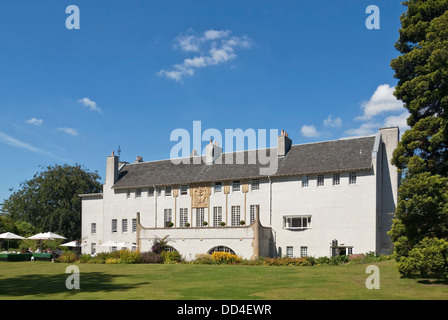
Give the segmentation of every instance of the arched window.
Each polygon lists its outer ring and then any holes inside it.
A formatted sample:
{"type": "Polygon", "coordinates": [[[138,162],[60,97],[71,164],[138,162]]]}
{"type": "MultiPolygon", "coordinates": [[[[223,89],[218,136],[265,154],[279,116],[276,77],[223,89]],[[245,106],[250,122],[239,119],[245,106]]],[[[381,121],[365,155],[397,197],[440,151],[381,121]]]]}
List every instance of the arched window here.
{"type": "Polygon", "coordinates": [[[231,248],[224,246],[216,246],[214,247],[208,251],[208,254],[213,254],[215,252],[227,252],[232,254],[236,254],[235,253],[231,248]]]}
{"type": "Polygon", "coordinates": [[[172,252],[177,251],[174,247],[170,246],[165,246],[163,251],[168,252],[172,252]]]}

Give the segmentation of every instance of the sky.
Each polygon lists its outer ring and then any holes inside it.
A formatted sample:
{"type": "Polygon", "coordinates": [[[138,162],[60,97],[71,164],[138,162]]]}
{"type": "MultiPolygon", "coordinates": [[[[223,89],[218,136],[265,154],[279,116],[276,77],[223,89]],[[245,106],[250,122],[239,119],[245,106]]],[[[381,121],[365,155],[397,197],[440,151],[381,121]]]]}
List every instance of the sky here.
{"type": "Polygon", "coordinates": [[[58,164],[81,165],[89,171],[97,171],[103,181],[105,175],[106,157],[120,148],[120,160],[132,162],[140,155],[146,161],[169,159],[171,150],[177,142],[171,139],[172,132],[180,128],[192,133],[194,121],[200,121],[201,130],[216,129],[224,134],[226,129],[286,130],[294,145],[376,133],[380,127],[399,126],[402,133],[406,128],[407,110],[392,94],[397,83],[389,63],[400,54],[393,47],[399,36],[400,16],[406,9],[399,1],[381,0],[322,0],[318,1],[224,0],[213,1],[193,0],[160,1],[114,0],[23,0],[0,2],[0,164],[3,170],[0,180],[0,204],[11,195],[10,188],[17,190],[22,183],[47,166],[58,164]],[[378,11],[365,10],[374,4],[378,11]],[[377,28],[367,28],[373,22],[377,28]]]}

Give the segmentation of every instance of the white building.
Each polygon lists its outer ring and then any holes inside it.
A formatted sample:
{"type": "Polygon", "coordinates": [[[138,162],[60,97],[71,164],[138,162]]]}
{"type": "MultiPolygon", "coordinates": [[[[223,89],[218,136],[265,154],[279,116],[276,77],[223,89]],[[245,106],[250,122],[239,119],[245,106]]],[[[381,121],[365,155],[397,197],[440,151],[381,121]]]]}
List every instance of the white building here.
{"type": "Polygon", "coordinates": [[[278,158],[278,171],[270,176],[260,175],[261,163],[250,164],[248,160],[258,150],[221,154],[222,149],[211,143],[207,148],[207,155],[203,156],[201,163],[175,164],[170,160],[144,162],[139,156],[135,163],[121,163],[116,155],[108,156],[105,182],[102,194],[82,194],[82,220],[83,254],[111,250],[102,244],[111,241],[116,243],[125,242],[127,248],[138,248],[141,252],[150,251],[154,238],[168,236],[169,244],[187,259],[194,259],[197,254],[226,250],[248,259],[264,256],[314,257],[367,252],[388,253],[392,245],[387,234],[396,207],[399,176],[396,168],[390,162],[393,151],[397,146],[399,138],[398,128],[381,128],[376,135],[297,145],[293,145],[286,133],[279,136],[277,148],[265,149],[269,153],[274,152],[278,158]],[[227,164],[218,162],[219,157],[244,155],[244,164],[227,164]]]}

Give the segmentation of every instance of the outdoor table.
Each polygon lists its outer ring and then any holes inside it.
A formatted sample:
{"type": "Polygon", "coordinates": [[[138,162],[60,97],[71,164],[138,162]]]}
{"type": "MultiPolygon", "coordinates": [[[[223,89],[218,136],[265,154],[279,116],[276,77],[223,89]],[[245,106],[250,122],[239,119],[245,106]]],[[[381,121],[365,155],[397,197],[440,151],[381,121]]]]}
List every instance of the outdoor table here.
{"type": "Polygon", "coordinates": [[[30,261],[33,254],[31,253],[0,253],[0,261],[30,261]]]}

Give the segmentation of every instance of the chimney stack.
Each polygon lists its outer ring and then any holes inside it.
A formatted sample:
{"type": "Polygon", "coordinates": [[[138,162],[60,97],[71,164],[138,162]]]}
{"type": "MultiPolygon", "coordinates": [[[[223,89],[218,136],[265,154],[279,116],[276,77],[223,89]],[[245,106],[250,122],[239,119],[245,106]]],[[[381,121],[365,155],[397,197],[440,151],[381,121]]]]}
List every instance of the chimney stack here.
{"type": "Polygon", "coordinates": [[[118,178],[118,167],[119,165],[118,160],[118,156],[114,156],[114,152],[113,150],[111,156],[108,156],[107,159],[106,170],[105,185],[111,187],[114,185],[118,178]]]}
{"type": "Polygon", "coordinates": [[[138,163],[143,162],[143,158],[141,156],[137,156],[137,157],[134,163],[138,163]]]}
{"type": "Polygon", "coordinates": [[[285,156],[288,152],[290,149],[292,144],[292,140],[288,137],[288,133],[286,132],[282,129],[281,131],[281,135],[279,136],[278,137],[278,141],[277,150],[278,156],[285,156]]]}
{"type": "Polygon", "coordinates": [[[210,142],[206,147],[206,164],[209,165],[213,164],[217,158],[221,155],[222,151],[222,148],[218,146],[220,145],[211,139],[210,138],[210,142]]]}

